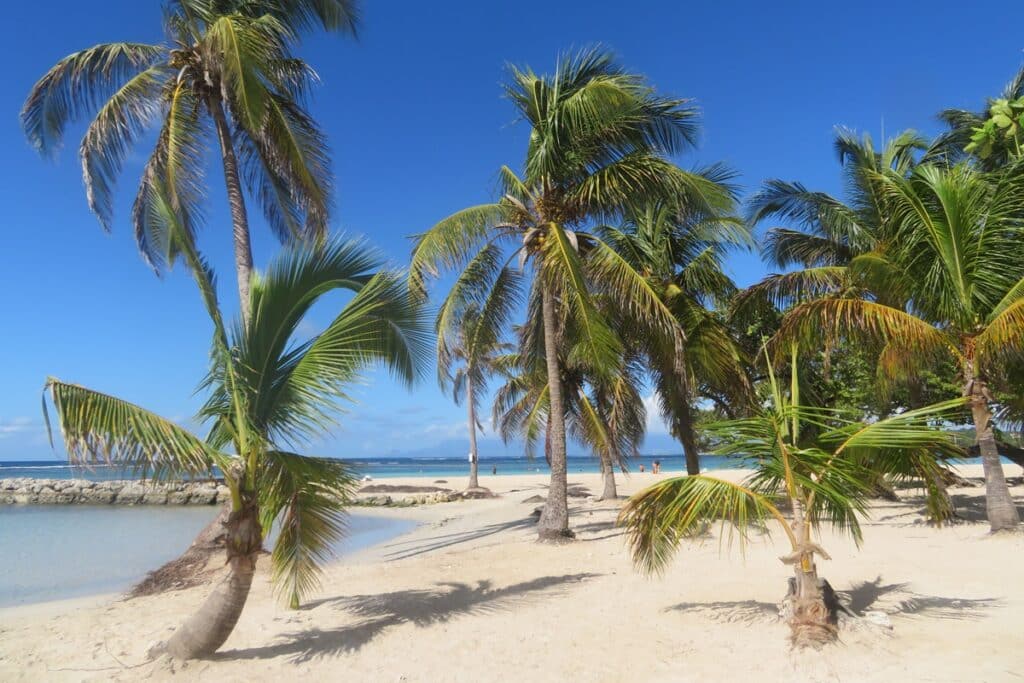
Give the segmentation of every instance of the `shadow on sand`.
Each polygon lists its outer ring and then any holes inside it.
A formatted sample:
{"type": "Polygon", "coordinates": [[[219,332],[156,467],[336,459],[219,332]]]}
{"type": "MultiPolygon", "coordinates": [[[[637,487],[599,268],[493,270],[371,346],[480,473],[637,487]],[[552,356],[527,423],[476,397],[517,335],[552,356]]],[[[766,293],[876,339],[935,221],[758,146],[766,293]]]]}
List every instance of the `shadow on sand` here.
{"type": "MultiPolygon", "coordinates": [[[[842,602],[855,614],[862,615],[867,611],[881,610],[895,616],[919,616],[940,619],[978,619],[983,617],[986,610],[1000,606],[1000,601],[992,598],[974,599],[924,595],[908,590],[909,583],[884,584],[880,575],[874,580],[861,583],[846,591],[836,591],[842,602]]],[[[780,605],[752,600],[740,601],[685,602],[669,607],[664,611],[679,611],[697,613],[714,621],[729,623],[751,623],[777,620],[780,605]]]]}
{"type": "Polygon", "coordinates": [[[453,582],[440,583],[436,589],[399,591],[377,595],[367,595],[331,598],[313,602],[305,609],[314,610],[328,605],[363,618],[359,622],[329,629],[313,628],[285,635],[283,641],[266,647],[230,650],[218,654],[215,658],[224,660],[261,659],[289,656],[297,663],[357,651],[388,628],[407,623],[422,626],[445,622],[462,615],[498,613],[525,603],[532,599],[549,596],[557,587],[580,582],[600,576],[600,574],[583,573],[544,577],[496,589],[487,580],[479,581],[474,585],[453,582]]]}

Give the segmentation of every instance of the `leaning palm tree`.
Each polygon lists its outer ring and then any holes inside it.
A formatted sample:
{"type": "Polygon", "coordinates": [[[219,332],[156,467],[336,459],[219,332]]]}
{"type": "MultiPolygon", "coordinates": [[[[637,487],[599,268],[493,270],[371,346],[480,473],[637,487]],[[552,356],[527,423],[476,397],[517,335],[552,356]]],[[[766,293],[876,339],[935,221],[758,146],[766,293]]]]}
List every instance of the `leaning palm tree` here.
{"type": "Polygon", "coordinates": [[[890,249],[873,255],[874,267],[863,276],[876,282],[872,289],[900,292],[888,302],[870,297],[837,297],[800,303],[787,314],[778,335],[784,339],[864,335],[885,344],[879,363],[889,374],[911,376],[927,361],[950,356],[961,369],[964,395],[968,398],[985,473],[987,517],[993,532],[1019,528],[1020,518],[1006,483],[993,430],[993,397],[989,386],[1003,378],[1006,364],[1024,355],[1024,173],[1016,166],[989,175],[963,163],[949,169],[926,164],[917,167],[908,177],[890,171],[877,176],[894,221],[896,239],[890,249]]]}
{"type": "Polygon", "coordinates": [[[176,255],[159,215],[163,182],[177,190],[169,197],[186,230],[192,235],[202,223],[206,187],[204,155],[214,142],[221,159],[231,213],[238,292],[243,321],[248,321],[253,262],[243,181],[251,198],[260,203],[268,223],[281,240],[325,235],[332,198],[330,167],[324,136],[303,106],[305,95],[317,74],[292,53],[300,33],[316,28],[352,34],[359,16],[356,0],[169,0],[163,13],[167,44],[104,43],[65,57],[37,82],[24,104],[20,120],[32,146],[50,156],[61,146],[67,124],[94,115],[81,143],[80,154],[88,203],[106,230],[111,229],[115,182],[131,149],[151,128],[158,128],[155,147],[143,170],[131,217],[140,252],[158,273],[176,255]]]}
{"type": "MultiPolygon", "coordinates": [[[[744,225],[732,215],[706,215],[701,208],[659,201],[630,209],[622,226],[601,228],[601,235],[633,268],[645,275],[649,285],[673,314],[682,332],[681,343],[677,332],[645,328],[641,325],[631,324],[628,345],[646,358],[655,391],[671,433],[682,445],[688,474],[699,474],[700,468],[696,425],[696,401],[703,396],[728,397],[731,408],[738,409],[748,402],[751,392],[742,353],[728,326],[714,307],[724,307],[737,290],[723,269],[723,259],[729,247],[749,244],[750,238],[744,225]]],[[[710,181],[721,187],[721,192],[730,196],[733,190],[727,185],[733,174],[720,167],[712,167],[701,172],[710,181]]]]}
{"type": "Polygon", "coordinates": [[[347,400],[346,389],[367,365],[380,360],[407,384],[417,376],[426,346],[426,329],[418,305],[410,298],[402,274],[380,269],[380,260],[361,242],[335,240],[313,247],[297,246],[284,252],[264,275],[254,276],[251,291],[252,317],[228,330],[221,319],[211,274],[196,254],[187,235],[175,230],[171,236],[191,265],[215,329],[210,371],[202,386],[209,396],[198,417],[210,427],[206,439],[199,438],[171,421],[121,399],[52,378],[46,384],[69,457],[83,462],[100,459],[125,465],[155,479],[220,470],[230,493],[230,515],[226,524],[227,575],[196,612],[158,651],[183,659],[209,656],[230,636],[246,601],[263,541],[274,523],[280,529],[271,556],[272,576],[278,591],[293,607],[317,585],[320,567],[344,529],[344,507],[352,492],[355,479],[342,461],[304,456],[290,450],[325,432],[334,421],[339,401],[347,400]],[[323,332],[308,340],[299,340],[296,331],[303,317],[324,294],[345,289],[355,294],[323,332]]]}
{"type": "Polygon", "coordinates": [[[648,197],[674,197],[698,203],[724,204],[728,202],[706,178],[679,169],[666,157],[694,143],[696,111],[683,100],[659,96],[641,77],[624,71],[604,50],[592,49],[560,61],[553,75],[543,76],[513,67],[505,92],[531,130],[521,176],[505,166],[499,171],[503,195],[497,202],[471,207],[454,214],[417,237],[410,270],[411,286],[424,292],[426,278],[443,270],[462,269],[444,304],[459,309],[462,301],[480,296],[486,310],[492,298],[517,290],[509,285],[515,259],[528,271],[527,281],[540,300],[546,370],[551,405],[550,438],[551,483],[548,500],[537,529],[541,540],[569,539],[566,475],[565,399],[561,384],[560,349],[572,360],[587,358],[589,366],[609,375],[617,365],[622,343],[599,312],[591,296],[593,286],[620,300],[634,315],[671,330],[678,325],[643,277],[587,227],[594,221],[619,216],[627,204],[648,197]],[[560,319],[574,317],[579,334],[571,338],[557,336],[560,319]]]}
{"type": "Polygon", "coordinates": [[[837,635],[835,606],[825,602],[831,587],[817,573],[816,558],[832,559],[819,542],[821,527],[830,526],[851,536],[858,546],[862,540],[859,518],[865,514],[872,482],[880,471],[906,472],[908,459],[917,458],[938,467],[934,455],[959,453],[951,436],[931,427],[929,423],[963,404],[959,400],[905,413],[865,425],[841,411],[802,406],[794,352],[789,393],[785,392],[769,369],[770,402],[754,417],[725,422],[711,427],[721,444],[717,450],[720,455],[738,458],[754,472],[739,483],[704,475],[667,479],[632,496],[620,514],[619,522],[626,530],[633,559],[646,572],[662,572],[684,539],[700,536],[709,524],[719,520],[730,539],[736,530],[742,543],[750,527],[768,530],[776,523],[788,540],[790,552],[779,559],[794,570],[782,610],[789,622],[793,646],[817,646],[833,641],[837,635]]]}
{"type": "MultiPolygon", "coordinates": [[[[454,320],[452,310],[443,308],[436,324],[438,334],[437,351],[438,378],[442,388],[451,388],[454,401],[458,406],[464,399],[467,407],[467,422],[470,447],[469,460],[470,468],[467,491],[479,490],[477,432],[481,428],[477,416],[481,394],[485,390],[489,376],[497,370],[501,355],[506,353],[512,348],[495,335],[505,326],[500,320],[485,319],[479,308],[471,304],[454,320]]],[[[499,311],[489,310],[488,314],[505,319],[512,313],[507,309],[499,311]]],[[[507,305],[515,304],[514,298],[503,299],[507,305]]]]}

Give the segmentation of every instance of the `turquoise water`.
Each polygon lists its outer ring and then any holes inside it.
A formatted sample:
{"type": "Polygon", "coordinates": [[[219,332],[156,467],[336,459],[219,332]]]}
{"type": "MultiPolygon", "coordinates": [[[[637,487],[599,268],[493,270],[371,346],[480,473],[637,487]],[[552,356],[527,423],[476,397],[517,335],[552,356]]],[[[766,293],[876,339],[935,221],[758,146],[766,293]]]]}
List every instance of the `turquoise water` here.
{"type": "MultiPolygon", "coordinates": [[[[188,507],[142,506],[0,506],[0,607],[124,591],[152,570],[183,552],[195,536],[219,511],[215,506],[188,507]]],[[[384,542],[410,530],[415,526],[414,522],[354,514],[349,516],[349,535],[333,550],[338,556],[384,542]]]]}
{"type": "MultiPolygon", "coordinates": [[[[400,477],[425,477],[442,478],[468,476],[468,464],[465,458],[375,458],[377,459],[346,460],[358,476],[369,476],[373,478],[400,477]]],[[[0,479],[21,477],[67,479],[112,480],[137,478],[134,473],[114,466],[95,466],[91,467],[71,466],[65,461],[0,461],[0,479]]],[[[547,472],[547,462],[542,458],[529,460],[524,457],[496,457],[480,459],[480,471],[482,475],[509,475],[547,472]]],[[[630,471],[636,471],[641,463],[649,470],[654,460],[660,460],[664,472],[685,472],[685,462],[682,454],[663,456],[645,456],[630,462],[630,471]]],[[[570,456],[567,462],[569,473],[599,472],[598,460],[590,456],[570,456]]],[[[740,467],[743,463],[738,459],[703,454],[701,464],[705,469],[724,469],[740,467]]]]}

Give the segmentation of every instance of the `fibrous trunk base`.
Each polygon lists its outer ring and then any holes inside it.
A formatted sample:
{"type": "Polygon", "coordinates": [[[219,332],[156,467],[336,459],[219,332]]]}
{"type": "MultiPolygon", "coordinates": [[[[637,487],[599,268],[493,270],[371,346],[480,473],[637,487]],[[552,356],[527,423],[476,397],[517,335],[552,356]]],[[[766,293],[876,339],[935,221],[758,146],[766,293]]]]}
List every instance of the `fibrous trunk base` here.
{"type": "Polygon", "coordinates": [[[789,591],[783,602],[782,613],[791,629],[790,640],[792,648],[819,648],[835,642],[838,638],[838,617],[839,603],[834,591],[825,579],[817,579],[815,588],[809,590],[806,585],[802,591],[797,588],[797,580],[789,579],[789,591]]]}

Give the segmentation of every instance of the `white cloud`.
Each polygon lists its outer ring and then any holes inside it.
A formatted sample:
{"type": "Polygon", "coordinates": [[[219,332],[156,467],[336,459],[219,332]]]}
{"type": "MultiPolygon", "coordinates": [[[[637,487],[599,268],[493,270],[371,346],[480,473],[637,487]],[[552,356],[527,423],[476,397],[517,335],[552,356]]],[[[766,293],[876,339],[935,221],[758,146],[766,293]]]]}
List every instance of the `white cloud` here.
{"type": "Polygon", "coordinates": [[[0,421],[0,439],[27,432],[33,429],[35,426],[32,419],[27,417],[17,417],[7,420],[0,421]]]}
{"type": "Polygon", "coordinates": [[[668,435],[669,433],[667,425],[661,415],[661,411],[657,397],[653,391],[650,395],[644,397],[643,402],[646,412],[646,432],[648,436],[657,435],[668,435]]]}

